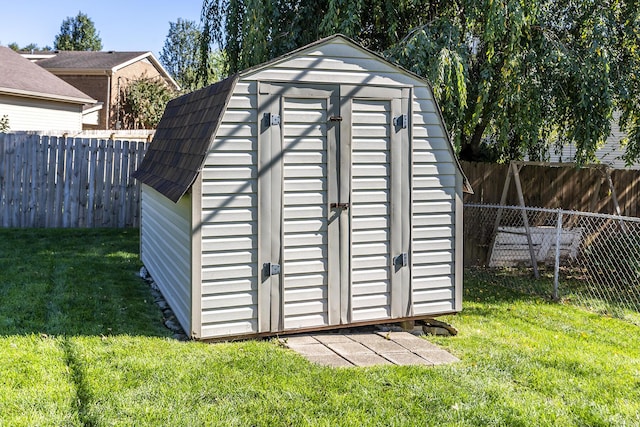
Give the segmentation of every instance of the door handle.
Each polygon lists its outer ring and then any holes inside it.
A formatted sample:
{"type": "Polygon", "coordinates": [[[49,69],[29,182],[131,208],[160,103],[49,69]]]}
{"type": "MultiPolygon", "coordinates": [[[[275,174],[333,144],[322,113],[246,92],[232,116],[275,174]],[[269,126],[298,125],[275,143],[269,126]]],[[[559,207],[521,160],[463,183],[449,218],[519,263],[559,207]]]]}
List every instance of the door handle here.
{"type": "Polygon", "coordinates": [[[331,203],[330,206],[330,208],[335,209],[347,210],[350,206],[349,207],[349,203],[331,203]]]}

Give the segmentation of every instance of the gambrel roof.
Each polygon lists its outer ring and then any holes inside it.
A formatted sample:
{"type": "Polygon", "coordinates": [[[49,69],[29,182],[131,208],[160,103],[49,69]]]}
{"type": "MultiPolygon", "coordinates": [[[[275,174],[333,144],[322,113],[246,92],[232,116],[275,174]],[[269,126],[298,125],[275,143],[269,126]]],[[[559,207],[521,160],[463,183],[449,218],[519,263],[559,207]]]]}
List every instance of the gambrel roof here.
{"type": "Polygon", "coordinates": [[[215,84],[174,99],[168,103],[150,146],[139,169],[132,176],[157,190],[171,200],[177,202],[193,183],[200,169],[215,135],[238,76],[232,76],[215,84]]]}
{"type": "MultiPolygon", "coordinates": [[[[246,70],[210,86],[175,99],[169,102],[148,150],[142,163],[133,176],[156,190],[174,202],[178,201],[188,190],[195,180],[202,167],[210,146],[214,140],[223,115],[238,79],[265,69],[275,63],[287,60],[301,52],[331,42],[337,38],[354,48],[358,49],[394,67],[431,88],[430,84],[421,77],[394,64],[390,63],[377,53],[369,51],[343,35],[338,34],[315,42],[268,62],[246,70]]],[[[451,145],[451,154],[463,178],[463,187],[466,192],[473,192],[462,170],[451,145]]],[[[442,116],[439,110],[440,121],[444,127],[442,116]]]]}

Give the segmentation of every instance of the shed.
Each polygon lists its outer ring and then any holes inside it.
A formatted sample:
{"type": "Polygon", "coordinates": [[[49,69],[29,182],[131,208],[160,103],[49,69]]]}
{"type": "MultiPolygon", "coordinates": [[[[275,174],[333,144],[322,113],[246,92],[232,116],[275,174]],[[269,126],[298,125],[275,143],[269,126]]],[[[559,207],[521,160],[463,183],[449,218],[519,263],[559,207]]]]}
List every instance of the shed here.
{"type": "Polygon", "coordinates": [[[191,338],[208,339],[265,335],[403,320],[460,311],[462,306],[462,192],[469,188],[456,157],[428,82],[338,34],[169,102],[145,158],[134,176],[142,182],[141,235],[141,259],[191,338]]]}

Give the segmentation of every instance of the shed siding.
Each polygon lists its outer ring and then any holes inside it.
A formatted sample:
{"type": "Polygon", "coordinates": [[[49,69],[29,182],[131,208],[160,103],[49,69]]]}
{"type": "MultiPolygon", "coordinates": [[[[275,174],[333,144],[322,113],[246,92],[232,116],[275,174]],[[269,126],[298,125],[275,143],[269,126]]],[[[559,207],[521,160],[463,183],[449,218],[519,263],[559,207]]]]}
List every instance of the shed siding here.
{"type": "Polygon", "coordinates": [[[11,131],[29,131],[66,130],[70,131],[77,130],[82,130],[82,105],[63,102],[59,102],[19,97],[0,95],[0,117],[7,115],[9,119],[9,126],[11,131]]]}
{"type": "Polygon", "coordinates": [[[455,249],[456,228],[455,213],[456,183],[461,180],[453,155],[437,113],[435,104],[427,91],[423,89],[415,91],[416,97],[413,104],[413,194],[412,228],[413,244],[413,273],[412,288],[413,310],[414,315],[430,314],[453,311],[455,304],[455,251],[462,248],[455,249]]]}
{"type": "MultiPolygon", "coordinates": [[[[461,178],[430,90],[410,75],[377,59],[338,40],[302,53],[241,77],[234,90],[202,170],[202,338],[258,333],[258,289],[261,271],[258,261],[258,137],[260,130],[258,112],[258,81],[341,84],[363,86],[411,87],[411,162],[412,170],[411,255],[413,316],[454,311],[455,293],[456,186],[461,178]]],[[[366,197],[368,193],[389,192],[389,167],[377,162],[388,162],[389,157],[367,156],[367,144],[376,144],[376,138],[365,137],[353,155],[354,196],[354,231],[352,287],[354,322],[389,317],[390,284],[389,279],[389,218],[388,207],[378,211],[366,197]],[[369,241],[365,237],[377,232],[382,238],[369,241]]],[[[317,275],[322,286],[310,287],[306,281],[300,283],[300,290],[291,289],[284,296],[286,326],[303,326],[300,320],[315,313],[307,304],[323,305],[327,300],[326,275],[317,275]]],[[[285,163],[288,173],[304,173],[284,186],[286,205],[288,192],[312,192],[323,194],[325,174],[313,175],[317,168],[306,165],[298,170],[295,165],[307,162],[318,165],[326,163],[320,150],[296,159],[297,153],[290,153],[285,163]]],[[[326,243],[323,236],[298,239],[291,229],[285,227],[285,259],[294,263],[302,256],[305,262],[326,257],[326,243]],[[294,246],[317,244],[307,251],[293,250],[294,246]]],[[[328,200],[309,199],[320,213],[328,200]]],[[[292,211],[284,209],[285,220],[292,211]]]]}
{"type": "Polygon", "coordinates": [[[191,197],[188,193],[175,204],[155,190],[147,185],[143,185],[142,198],[142,214],[143,220],[141,228],[141,257],[144,264],[172,308],[177,318],[186,332],[191,331],[191,234],[191,197]]]}
{"type": "Polygon", "coordinates": [[[258,248],[257,201],[257,96],[254,83],[239,82],[236,86],[202,170],[202,337],[230,336],[257,333],[258,274],[257,255],[258,248]]]}
{"type": "Polygon", "coordinates": [[[352,304],[352,321],[360,321],[391,318],[392,260],[390,255],[391,241],[391,186],[391,128],[391,102],[387,100],[354,100],[352,108],[352,192],[351,196],[352,234],[352,266],[351,284],[352,304]]]}

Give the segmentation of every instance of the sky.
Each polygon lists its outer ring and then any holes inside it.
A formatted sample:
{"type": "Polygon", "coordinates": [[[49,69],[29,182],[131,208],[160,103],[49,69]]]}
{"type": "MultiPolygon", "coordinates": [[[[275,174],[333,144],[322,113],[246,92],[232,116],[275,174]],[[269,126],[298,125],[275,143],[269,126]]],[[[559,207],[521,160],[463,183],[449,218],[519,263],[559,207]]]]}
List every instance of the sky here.
{"type": "Polygon", "coordinates": [[[11,0],[3,2],[1,9],[2,21],[0,28],[0,45],[6,46],[14,41],[21,47],[34,43],[41,47],[49,46],[53,48],[55,36],[59,34],[61,25],[64,19],[77,16],[79,11],[85,14],[93,21],[102,41],[104,51],[151,51],[158,58],[169,30],[169,22],[176,22],[178,18],[199,22],[203,0],[88,0],[11,0]]]}

